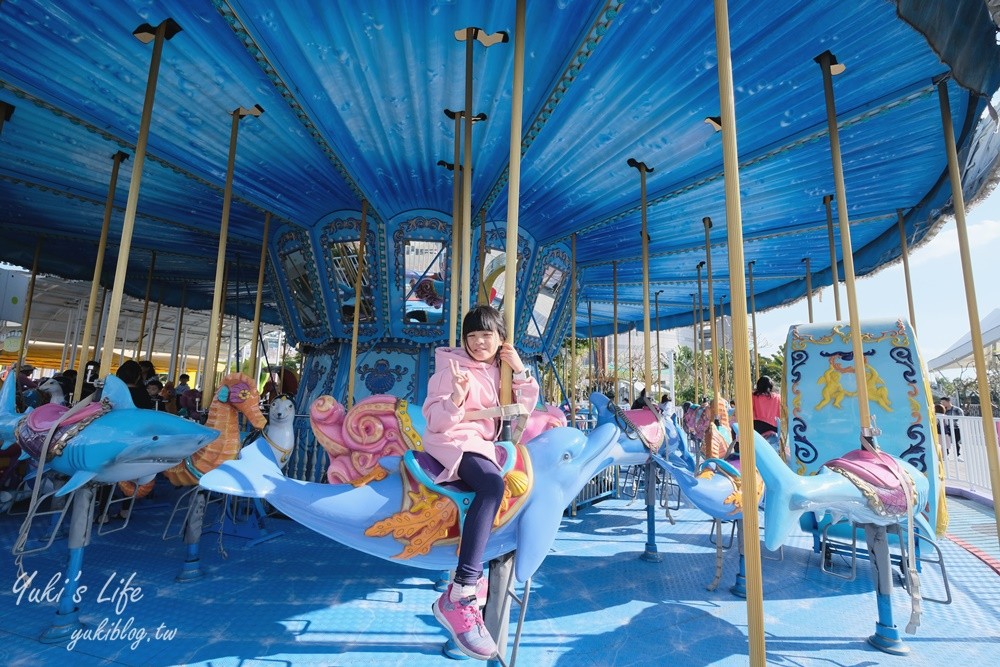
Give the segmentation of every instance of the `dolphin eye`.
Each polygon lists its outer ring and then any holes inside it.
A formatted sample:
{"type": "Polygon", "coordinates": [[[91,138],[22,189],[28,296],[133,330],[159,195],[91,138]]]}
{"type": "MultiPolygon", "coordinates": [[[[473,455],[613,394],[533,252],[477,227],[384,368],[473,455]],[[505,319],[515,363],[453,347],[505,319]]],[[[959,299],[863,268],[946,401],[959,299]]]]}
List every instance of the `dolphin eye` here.
{"type": "Polygon", "coordinates": [[[151,437],[153,441],[157,441],[159,438],[158,434],[151,437]]]}
{"type": "Polygon", "coordinates": [[[572,458],[572,454],[568,451],[567,451],[563,453],[562,457],[561,457],[563,461],[570,461],[572,458]]]}

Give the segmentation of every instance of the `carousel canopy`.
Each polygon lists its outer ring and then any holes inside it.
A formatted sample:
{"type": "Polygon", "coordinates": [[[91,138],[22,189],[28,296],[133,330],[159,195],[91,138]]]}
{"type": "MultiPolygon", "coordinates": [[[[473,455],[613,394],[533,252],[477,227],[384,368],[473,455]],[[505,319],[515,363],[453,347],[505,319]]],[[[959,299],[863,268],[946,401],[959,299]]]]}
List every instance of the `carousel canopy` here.
{"type": "MultiPolygon", "coordinates": [[[[206,309],[212,298],[230,141],[238,127],[228,234],[227,312],[251,316],[266,212],[272,214],[264,320],[292,325],[288,270],[279,273],[278,236],[297,230],[318,247],[320,226],[345,211],[357,219],[364,199],[375,236],[374,267],[388,270],[379,249],[390,242],[394,222],[424,216],[452,219],[453,173],[437,164],[454,160],[455,123],[443,112],[464,107],[466,46],[454,33],[469,26],[514,35],[514,0],[275,2],[271,0],[99,0],[83,3],[7,0],[0,4],[0,235],[0,260],[28,267],[41,238],[40,271],[69,278],[91,279],[116,152],[125,152],[112,201],[108,253],[101,282],[112,285],[125,210],[137,209],[125,291],[141,298],[155,251],[154,289],[164,303],[206,309]],[[174,24],[162,49],[141,184],[133,167],[154,47],[148,31],[169,18],[174,24]],[[234,109],[256,110],[265,111],[233,123],[234,109]]],[[[832,282],[824,196],[834,193],[822,75],[815,58],[827,50],[847,69],[834,80],[856,269],[862,276],[899,257],[898,214],[912,244],[931,236],[950,203],[937,83],[945,80],[960,153],[966,198],[975,199],[989,184],[1000,142],[985,105],[1000,84],[1000,47],[984,0],[733,0],[729,1],[746,261],[753,262],[757,309],[781,305],[805,295],[804,258],[810,257],[813,287],[832,282]]],[[[707,121],[720,111],[713,9],[710,2],[528,1],[521,154],[520,225],[533,257],[576,241],[578,333],[612,331],[613,261],[617,271],[620,330],[642,321],[640,180],[630,157],[653,168],[647,177],[651,275],[661,328],[691,324],[698,265],[706,258],[704,218],[709,216],[716,299],[729,300],[721,137],[707,121]]],[[[472,112],[488,117],[473,127],[472,213],[491,232],[506,228],[514,44],[473,47],[472,112]]],[[[522,297],[550,287],[554,341],[569,327],[565,276],[527,262],[522,297]]],[[[294,256],[310,266],[327,260],[314,251],[294,256]]],[[[327,296],[318,319],[337,311],[327,296]]]]}

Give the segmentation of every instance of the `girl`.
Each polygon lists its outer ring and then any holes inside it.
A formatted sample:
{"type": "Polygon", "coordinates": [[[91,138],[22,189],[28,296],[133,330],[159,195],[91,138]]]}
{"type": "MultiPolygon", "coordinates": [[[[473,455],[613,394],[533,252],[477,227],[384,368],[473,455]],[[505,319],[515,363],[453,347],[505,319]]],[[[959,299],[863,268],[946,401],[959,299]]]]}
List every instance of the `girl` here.
{"type": "Polygon", "coordinates": [[[514,371],[513,389],[516,399],[530,412],[536,404],[539,392],[538,384],[531,378],[514,348],[506,339],[506,328],[501,313],[490,306],[482,305],[474,308],[464,317],[462,328],[462,348],[439,347],[435,354],[436,372],[430,379],[423,411],[427,424],[422,447],[445,467],[434,481],[441,482],[460,480],[476,492],[466,515],[462,532],[458,564],[452,583],[433,606],[434,615],[450,633],[461,650],[471,657],[488,660],[496,654],[496,644],[485,627],[477,600],[477,588],[484,588],[482,562],[486,544],[503,495],[504,485],[493,447],[498,435],[498,420],[489,418],[467,419],[466,413],[499,406],[500,360],[514,371]]]}
{"type": "Polygon", "coordinates": [[[774,390],[773,382],[766,374],[758,379],[752,399],[752,411],[754,419],[754,430],[759,433],[777,450],[779,449],[779,437],[777,431],[777,425],[781,410],[781,395],[774,390]]]}

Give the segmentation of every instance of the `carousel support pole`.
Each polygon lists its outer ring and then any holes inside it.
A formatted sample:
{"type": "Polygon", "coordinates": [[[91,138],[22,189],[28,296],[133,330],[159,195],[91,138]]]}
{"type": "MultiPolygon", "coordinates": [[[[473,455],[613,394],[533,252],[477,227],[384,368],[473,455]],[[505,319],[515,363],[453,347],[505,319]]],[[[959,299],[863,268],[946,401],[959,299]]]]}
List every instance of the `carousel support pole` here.
{"type": "Polygon", "coordinates": [[[69,369],[77,367],[77,361],[82,340],[81,336],[84,316],[84,303],[82,299],[77,302],[77,310],[74,322],[73,338],[72,342],[71,355],[68,364],[69,369]]]}
{"type": "MultiPolygon", "coordinates": [[[[654,293],[654,315],[656,323],[656,373],[658,392],[662,393],[662,366],[660,326],[658,303],[659,295],[665,291],[661,289],[654,293]]],[[[653,401],[659,402],[655,395],[653,401]]],[[[672,392],[670,397],[673,398],[672,392]]]]}
{"type": "Polygon", "coordinates": [[[479,303],[483,305],[489,304],[489,288],[486,284],[485,268],[486,250],[486,211],[482,208],[481,215],[481,222],[478,246],[478,270],[480,287],[479,290],[479,303]]]}
{"type": "Polygon", "coordinates": [[[748,262],[749,284],[748,288],[750,299],[751,323],[753,342],[753,372],[750,378],[755,379],[759,378],[761,374],[760,369],[758,341],[756,321],[755,295],[754,286],[753,269],[755,261],[748,262]]]}
{"type": "Polygon", "coordinates": [[[901,253],[909,314],[911,326],[915,335],[917,332],[912,287],[909,263],[908,243],[905,228],[905,223],[902,209],[897,209],[897,219],[900,237],[901,253]]]}
{"type": "Polygon", "coordinates": [[[232,197],[232,186],[235,164],[239,124],[240,120],[248,116],[259,117],[264,111],[258,104],[248,109],[241,106],[231,112],[231,127],[219,238],[213,294],[213,303],[208,335],[208,340],[213,341],[205,366],[205,374],[202,385],[206,409],[214,396],[218,359],[218,348],[215,341],[220,339],[223,302],[225,296],[224,275],[227,266],[226,253],[229,220],[232,197]]]}
{"type": "Polygon", "coordinates": [[[25,362],[25,357],[33,298],[35,283],[38,271],[38,267],[43,238],[39,235],[36,242],[32,266],[27,291],[21,326],[21,334],[17,356],[17,368],[15,374],[18,373],[25,362]]]}
{"type": "Polygon", "coordinates": [[[890,559],[886,527],[872,524],[864,524],[865,536],[870,557],[871,569],[875,587],[878,615],[875,633],[868,637],[868,643],[879,650],[892,655],[907,655],[910,649],[903,643],[898,629],[894,623],[891,600],[893,584],[892,579],[892,565],[890,559]]]}
{"type": "Polygon", "coordinates": [[[831,266],[831,277],[833,289],[835,310],[835,316],[837,321],[841,321],[841,309],[839,291],[839,285],[840,281],[838,264],[834,239],[834,229],[832,217],[832,205],[833,195],[824,195],[823,200],[827,220],[828,236],[831,266]]]}
{"type": "Polygon", "coordinates": [[[720,340],[720,360],[722,381],[721,386],[728,396],[733,396],[730,390],[729,375],[729,364],[727,358],[726,330],[724,317],[724,307],[725,295],[720,295],[719,302],[719,318],[720,340]]]}
{"type": "Polygon", "coordinates": [[[76,605],[78,601],[74,599],[78,591],[82,568],[85,547],[89,544],[93,522],[94,488],[89,484],[80,488],[73,494],[68,541],[69,558],[62,592],[60,597],[55,621],[38,639],[43,643],[61,643],[70,639],[76,631],[84,627],[79,618],[79,609],[76,605]]]}
{"type": "Polygon", "coordinates": [[[179,382],[179,375],[187,372],[184,368],[180,354],[181,348],[181,341],[184,334],[183,329],[184,312],[186,303],[186,292],[187,286],[185,282],[182,286],[181,303],[177,320],[176,321],[176,334],[174,343],[173,360],[174,371],[170,376],[174,381],[176,386],[179,382]]]}
{"type": "Polygon", "coordinates": [[[694,293],[691,294],[692,306],[693,328],[693,374],[694,396],[693,403],[699,404],[699,364],[698,327],[699,321],[697,307],[694,293]]]}
{"type": "MultiPolygon", "coordinates": [[[[471,235],[472,213],[471,209],[472,143],[472,134],[473,118],[472,114],[473,92],[473,45],[477,41],[487,48],[495,44],[507,42],[509,38],[505,31],[489,34],[477,27],[468,27],[455,31],[454,35],[456,40],[465,42],[466,48],[465,71],[464,138],[463,142],[462,185],[463,208],[462,221],[461,312],[466,313],[471,307],[471,235]]],[[[520,137],[518,137],[517,146],[520,146],[520,137]]]]}
{"type": "Polygon", "coordinates": [[[362,284],[365,266],[364,261],[365,244],[367,232],[367,215],[368,201],[363,199],[361,221],[359,234],[358,259],[358,265],[355,280],[355,307],[353,313],[352,338],[349,369],[351,370],[348,381],[348,392],[346,402],[346,406],[349,411],[354,402],[357,356],[360,326],[360,306],[362,298],[362,284]]]}
{"type": "MultiPolygon", "coordinates": [[[[701,388],[703,393],[707,393],[708,379],[707,359],[705,357],[706,352],[704,319],[705,313],[703,303],[702,269],[707,263],[703,260],[696,265],[698,288],[698,320],[697,324],[698,328],[698,332],[697,337],[700,348],[701,388]]],[[[696,395],[695,402],[700,404],[700,397],[696,395]]]]}
{"type": "Polygon", "coordinates": [[[806,291],[808,314],[808,323],[814,323],[814,316],[812,296],[813,294],[811,278],[811,261],[809,257],[806,257],[800,261],[805,264],[804,274],[805,272],[806,291]]]}
{"type": "Polygon", "coordinates": [[[150,264],[147,273],[147,278],[143,306],[137,338],[136,354],[137,358],[141,355],[142,344],[146,334],[146,323],[150,299],[152,280],[155,269],[156,253],[154,249],[151,253],[150,264]]]}
{"type": "Polygon", "coordinates": [[[592,327],[592,304],[588,299],[588,342],[589,350],[588,354],[589,368],[589,386],[590,392],[595,391],[595,379],[596,361],[592,327]]]}
{"type": "Polygon", "coordinates": [[[93,327],[99,287],[111,217],[114,204],[114,196],[121,162],[128,159],[128,154],[118,150],[112,157],[113,162],[108,191],[105,204],[103,221],[90,291],[82,339],[82,348],[77,365],[77,376],[74,391],[74,397],[81,397],[84,379],[84,366],[91,357],[91,341],[93,334],[93,327]]]}
{"type": "Polygon", "coordinates": [[[191,504],[184,529],[184,542],[186,546],[185,562],[174,580],[184,582],[200,579],[203,575],[200,562],[200,539],[202,532],[207,501],[207,492],[199,489],[194,492],[191,500],[191,504]]]}
{"type": "MultiPolygon", "coordinates": [[[[650,312],[649,241],[647,215],[647,193],[646,174],[654,172],[653,168],[631,157],[627,163],[630,167],[636,168],[640,175],[641,225],[641,238],[643,273],[643,325],[644,383],[647,399],[653,391],[652,376],[651,323],[650,312]]],[[[644,551],[640,557],[648,562],[662,562],[662,555],[658,553],[655,538],[656,483],[657,467],[650,457],[646,465],[646,483],[645,488],[647,520],[647,540],[644,551]]]]}
{"type": "MultiPolygon", "coordinates": [[[[571,322],[571,332],[569,356],[569,384],[568,388],[569,394],[570,417],[569,426],[576,426],[576,395],[577,391],[576,354],[577,299],[576,246],[576,233],[571,235],[571,279],[570,292],[571,322]]],[[[483,231],[485,233],[485,217],[483,231]]]]}
{"type": "MultiPolygon", "coordinates": [[[[971,338],[980,397],[989,397],[988,372],[986,363],[972,267],[966,220],[964,199],[947,88],[947,80],[938,82],[939,94],[945,142],[948,158],[949,172],[966,296],[971,338]]],[[[994,425],[991,400],[980,400],[983,425],[986,441],[986,450],[994,507],[1000,507],[1000,463],[998,457],[997,433],[994,425]]],[[[995,518],[1000,537],[1000,513],[995,518]]]]}
{"type": "Polygon", "coordinates": [[[150,339],[147,358],[152,361],[155,344],[162,301],[162,288],[158,294],[156,308],[154,312],[153,324],[150,333],[150,339]]]}
{"type": "MultiPolygon", "coordinates": [[[[519,217],[521,138],[524,76],[526,0],[517,0],[515,11],[515,29],[509,149],[509,171],[507,209],[505,279],[504,316],[511,342],[515,339],[516,310],[517,258],[519,217]]],[[[488,598],[484,613],[484,621],[487,629],[496,642],[498,655],[506,655],[509,615],[508,581],[512,581],[514,551],[490,561],[488,598]]],[[[503,405],[513,402],[513,372],[509,365],[501,364],[500,400],[503,405]]],[[[466,109],[471,110],[471,72],[466,93],[466,109]]],[[[466,127],[466,148],[471,147],[471,122],[466,127]]],[[[501,435],[509,437],[509,422],[504,420],[506,432],[501,435]]],[[[471,182],[465,193],[467,203],[471,186],[471,182]]],[[[468,57],[471,64],[471,45],[468,50],[468,57]]],[[[503,42],[507,40],[507,33],[502,33],[503,42]]],[[[497,34],[487,38],[498,40],[497,34]]]]}
{"type": "Polygon", "coordinates": [[[112,361],[114,344],[116,338],[133,233],[141,184],[150,124],[159,68],[164,42],[170,39],[182,29],[173,19],[167,18],[154,28],[148,24],[142,24],[132,34],[143,43],[154,42],[134,159],[122,229],[114,281],[103,339],[99,377],[103,378],[110,373],[112,361]]]}
{"type": "Polygon", "coordinates": [[[250,358],[250,368],[254,370],[254,382],[259,381],[256,372],[258,364],[258,343],[260,336],[260,318],[262,307],[262,297],[267,259],[267,245],[271,215],[271,211],[266,211],[265,216],[259,265],[254,316],[252,324],[250,358]]]}
{"type": "Polygon", "coordinates": [[[861,427],[861,437],[873,443],[876,434],[872,431],[866,378],[865,363],[857,303],[854,265],[842,161],[832,79],[833,74],[845,71],[830,51],[826,51],[815,59],[820,66],[823,78],[827,112],[828,131],[830,140],[842,250],[854,363],[861,427]]]}
{"type": "Polygon", "coordinates": [[[64,335],[64,344],[62,348],[60,361],[59,364],[59,370],[66,368],[67,355],[70,349],[71,343],[71,337],[73,325],[73,316],[67,315],[67,322],[64,335]]]}
{"type": "MultiPolygon", "coordinates": [[[[727,230],[731,300],[732,329],[744,333],[734,338],[734,357],[737,421],[745,426],[753,423],[747,330],[747,318],[746,287],[744,279],[744,248],[739,180],[739,168],[728,9],[727,0],[714,0],[721,110],[727,230]]],[[[741,443],[742,487],[742,506],[749,509],[744,514],[744,548],[746,575],[749,663],[753,667],[764,667],[766,660],[764,631],[759,529],[757,506],[757,475],[753,438],[746,438],[746,443],[741,443]]]]}
{"type": "Polygon", "coordinates": [[[737,530],[737,541],[739,552],[738,570],[735,583],[729,590],[734,596],[746,599],[747,595],[746,582],[746,561],[744,553],[744,522],[742,518],[736,520],[737,530]]]}
{"type": "Polygon", "coordinates": [[[706,259],[707,302],[709,307],[710,337],[712,341],[712,378],[713,398],[711,402],[711,419],[717,418],[717,403],[721,395],[719,356],[719,343],[716,328],[713,283],[710,230],[712,226],[711,217],[704,217],[703,222],[705,233],[706,259]]]}
{"type": "MultiPolygon", "coordinates": [[[[213,364],[210,367],[206,365],[206,376],[211,375],[213,384],[213,395],[214,393],[214,385],[218,371],[218,361],[221,350],[221,345],[225,323],[225,310],[228,291],[229,275],[230,264],[227,260],[224,265],[221,293],[218,299],[219,307],[219,311],[217,317],[212,320],[217,323],[216,334],[214,338],[210,337],[210,340],[214,341],[211,347],[210,355],[214,352],[213,364]]],[[[224,362],[223,366],[225,375],[228,364],[224,362]]],[[[208,408],[209,403],[206,399],[205,407],[208,408]]]]}
{"type": "Polygon", "coordinates": [[[612,260],[613,278],[613,331],[614,385],[614,400],[616,405],[620,403],[619,388],[619,361],[618,338],[618,309],[617,280],[617,260],[612,260]]]}
{"type": "Polygon", "coordinates": [[[453,172],[453,193],[452,226],[449,283],[450,287],[449,308],[449,347],[455,347],[459,323],[459,316],[461,256],[462,204],[460,169],[461,151],[461,127],[462,111],[452,111],[444,109],[445,115],[453,119],[455,124],[454,149],[454,156],[452,164],[439,159],[437,164],[445,167],[453,172]]]}
{"type": "Polygon", "coordinates": [[[111,304],[111,300],[109,298],[110,290],[106,288],[102,292],[101,304],[98,316],[97,327],[97,340],[95,340],[95,349],[94,354],[98,356],[99,341],[103,341],[106,332],[107,318],[111,304]]]}

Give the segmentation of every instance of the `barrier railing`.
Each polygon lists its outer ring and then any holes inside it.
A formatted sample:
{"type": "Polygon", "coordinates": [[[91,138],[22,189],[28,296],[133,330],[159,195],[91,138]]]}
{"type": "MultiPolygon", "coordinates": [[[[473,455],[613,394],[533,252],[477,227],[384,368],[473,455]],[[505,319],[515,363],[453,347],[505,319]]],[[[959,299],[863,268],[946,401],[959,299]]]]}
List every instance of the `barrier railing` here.
{"type": "MultiPolygon", "coordinates": [[[[990,497],[991,493],[986,447],[986,440],[982,419],[978,417],[937,415],[938,430],[943,456],[942,460],[946,486],[973,492],[979,495],[990,497]]],[[[1000,419],[995,419],[994,428],[1000,423],[1000,419]]]]}

